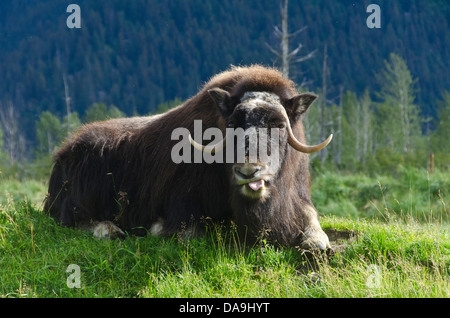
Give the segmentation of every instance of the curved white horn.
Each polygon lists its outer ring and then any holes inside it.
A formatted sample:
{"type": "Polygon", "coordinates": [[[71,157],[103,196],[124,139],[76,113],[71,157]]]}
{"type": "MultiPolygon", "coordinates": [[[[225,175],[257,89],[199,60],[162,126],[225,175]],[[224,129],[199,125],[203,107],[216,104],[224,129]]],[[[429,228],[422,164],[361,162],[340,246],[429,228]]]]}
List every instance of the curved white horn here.
{"type": "Polygon", "coordinates": [[[313,153],[318,151],[322,149],[328,145],[331,141],[334,134],[330,134],[328,138],[320,144],[312,146],[306,145],[299,141],[295,136],[290,125],[289,119],[286,112],[284,112],[285,120],[286,118],[287,123],[286,127],[288,132],[288,143],[295,149],[300,152],[307,153],[313,153]]]}
{"type": "Polygon", "coordinates": [[[225,147],[226,143],[226,138],[224,138],[216,144],[212,145],[205,146],[196,142],[191,136],[190,133],[188,137],[188,138],[192,146],[198,150],[203,152],[214,153],[221,150],[225,147]]]}

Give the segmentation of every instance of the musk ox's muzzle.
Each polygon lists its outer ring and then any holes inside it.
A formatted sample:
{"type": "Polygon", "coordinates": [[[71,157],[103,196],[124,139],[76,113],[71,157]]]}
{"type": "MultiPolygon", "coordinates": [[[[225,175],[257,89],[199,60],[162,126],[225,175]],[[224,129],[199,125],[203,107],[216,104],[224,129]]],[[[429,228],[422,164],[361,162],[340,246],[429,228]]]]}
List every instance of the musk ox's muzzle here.
{"type": "Polygon", "coordinates": [[[242,195],[252,198],[260,198],[266,196],[268,193],[268,186],[269,186],[273,176],[268,165],[260,164],[254,164],[246,163],[244,164],[236,164],[232,166],[233,173],[232,177],[234,181],[235,186],[240,187],[239,191],[240,191],[242,195]]]}

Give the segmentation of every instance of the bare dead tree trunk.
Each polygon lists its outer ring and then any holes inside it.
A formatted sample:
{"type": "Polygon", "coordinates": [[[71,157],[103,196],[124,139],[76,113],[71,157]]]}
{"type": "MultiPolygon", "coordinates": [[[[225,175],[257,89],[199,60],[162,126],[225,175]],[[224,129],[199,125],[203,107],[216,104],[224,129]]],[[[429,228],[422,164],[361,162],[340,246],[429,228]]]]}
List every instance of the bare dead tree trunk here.
{"type": "Polygon", "coordinates": [[[365,114],[364,113],[363,122],[363,150],[360,161],[363,165],[364,164],[366,155],[367,155],[368,141],[369,143],[368,134],[368,128],[369,130],[367,118],[365,114]]]}
{"type": "MultiPolygon", "coordinates": [[[[329,132],[335,136],[336,134],[334,118],[335,116],[336,111],[335,113],[334,107],[329,107],[327,113],[328,119],[327,126],[329,126],[330,130],[329,132]]],[[[336,158],[338,151],[338,147],[337,143],[333,143],[332,147],[330,148],[333,155],[333,159],[336,163],[336,158]]]]}
{"type": "MultiPolygon", "coordinates": [[[[430,123],[432,120],[432,118],[428,116],[425,121],[426,123],[426,131],[427,149],[427,153],[429,153],[431,154],[431,148],[430,131],[430,123]]],[[[427,166],[430,166],[431,162],[431,156],[427,159],[427,166]]],[[[433,157],[434,159],[434,154],[433,157]]]]}
{"type": "Polygon", "coordinates": [[[282,26],[281,41],[281,51],[282,65],[281,67],[283,75],[288,78],[289,76],[289,62],[288,58],[289,50],[289,45],[288,22],[288,0],[285,0],[284,5],[281,9],[282,26]]]}
{"type": "Polygon", "coordinates": [[[69,135],[70,131],[70,101],[69,90],[67,82],[66,74],[64,72],[63,75],[63,79],[65,94],[65,100],[67,116],[67,135],[69,135]]]}
{"type": "Polygon", "coordinates": [[[362,115],[362,123],[363,143],[363,147],[361,156],[360,161],[363,165],[364,164],[367,153],[369,146],[369,135],[371,128],[371,121],[370,104],[371,102],[369,94],[367,90],[365,91],[362,102],[362,107],[361,111],[362,115]]]}
{"type": "Polygon", "coordinates": [[[340,100],[339,104],[338,121],[338,148],[336,158],[336,162],[338,165],[341,164],[342,144],[342,120],[343,94],[343,87],[344,86],[340,85],[339,90],[339,98],[340,100]]]}
{"type": "Polygon", "coordinates": [[[377,130],[374,130],[372,142],[372,146],[371,151],[372,156],[375,156],[377,151],[377,130]]]}
{"type": "Polygon", "coordinates": [[[9,160],[11,165],[13,165],[20,160],[23,154],[25,148],[25,142],[19,131],[18,118],[12,101],[9,101],[5,104],[0,102],[0,120],[4,131],[5,141],[5,146],[8,153],[9,160]]]}
{"type": "Polygon", "coordinates": [[[355,128],[355,137],[356,135],[355,144],[355,159],[358,160],[360,159],[360,123],[361,105],[360,101],[357,101],[357,110],[355,128]]]}
{"type": "MultiPolygon", "coordinates": [[[[327,46],[325,43],[324,50],[323,66],[322,75],[322,93],[320,106],[321,108],[321,140],[324,140],[326,138],[325,133],[326,135],[325,129],[326,123],[325,112],[327,96],[327,80],[326,82],[327,74],[327,46]]],[[[322,164],[324,163],[325,159],[327,153],[325,152],[328,151],[324,148],[320,153],[320,157],[322,164]]]]}
{"type": "Polygon", "coordinates": [[[309,59],[313,57],[316,51],[313,51],[304,56],[299,57],[295,58],[301,49],[303,45],[299,44],[295,50],[289,51],[289,39],[307,29],[307,26],[303,27],[292,33],[289,33],[288,24],[288,0],[285,0],[283,6],[280,5],[281,19],[281,30],[276,26],[274,27],[275,31],[275,35],[280,39],[280,51],[273,48],[267,42],[266,44],[273,54],[274,53],[281,61],[281,71],[285,77],[289,78],[289,74],[290,64],[304,61],[309,59]]]}

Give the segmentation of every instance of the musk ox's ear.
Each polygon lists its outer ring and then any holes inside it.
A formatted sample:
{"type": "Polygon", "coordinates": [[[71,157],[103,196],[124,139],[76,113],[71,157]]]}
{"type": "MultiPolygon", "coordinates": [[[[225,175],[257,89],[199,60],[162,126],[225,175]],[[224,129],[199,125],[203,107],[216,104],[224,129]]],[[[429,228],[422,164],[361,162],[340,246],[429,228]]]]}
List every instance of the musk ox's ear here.
{"type": "Polygon", "coordinates": [[[222,89],[218,88],[215,88],[208,90],[208,92],[211,97],[212,98],[219,109],[223,116],[229,116],[231,113],[231,98],[230,94],[226,91],[222,89]]]}
{"type": "Polygon", "coordinates": [[[289,114],[290,114],[295,118],[293,119],[298,119],[301,115],[305,113],[314,100],[316,100],[318,96],[314,94],[310,93],[302,93],[300,94],[295,96],[288,100],[285,104],[285,106],[289,114]]]}

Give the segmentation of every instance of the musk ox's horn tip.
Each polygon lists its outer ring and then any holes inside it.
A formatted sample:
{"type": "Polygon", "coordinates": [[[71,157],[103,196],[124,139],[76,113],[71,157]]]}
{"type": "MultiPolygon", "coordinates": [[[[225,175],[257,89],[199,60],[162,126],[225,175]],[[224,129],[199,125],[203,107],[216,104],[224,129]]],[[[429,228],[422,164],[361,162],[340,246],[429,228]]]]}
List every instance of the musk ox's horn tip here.
{"type": "Polygon", "coordinates": [[[326,147],[331,141],[333,137],[333,134],[330,134],[327,139],[320,144],[316,146],[316,148],[311,152],[316,152],[326,147]]]}
{"type": "Polygon", "coordinates": [[[189,134],[188,138],[191,145],[196,149],[200,151],[203,151],[205,147],[205,146],[202,145],[198,143],[192,138],[190,134],[189,134]]]}
{"type": "Polygon", "coordinates": [[[223,139],[218,143],[217,144],[205,146],[196,142],[191,136],[190,133],[188,137],[188,138],[191,145],[196,149],[202,152],[206,152],[214,154],[217,150],[218,151],[222,150],[225,146],[225,140],[223,139]]]}

